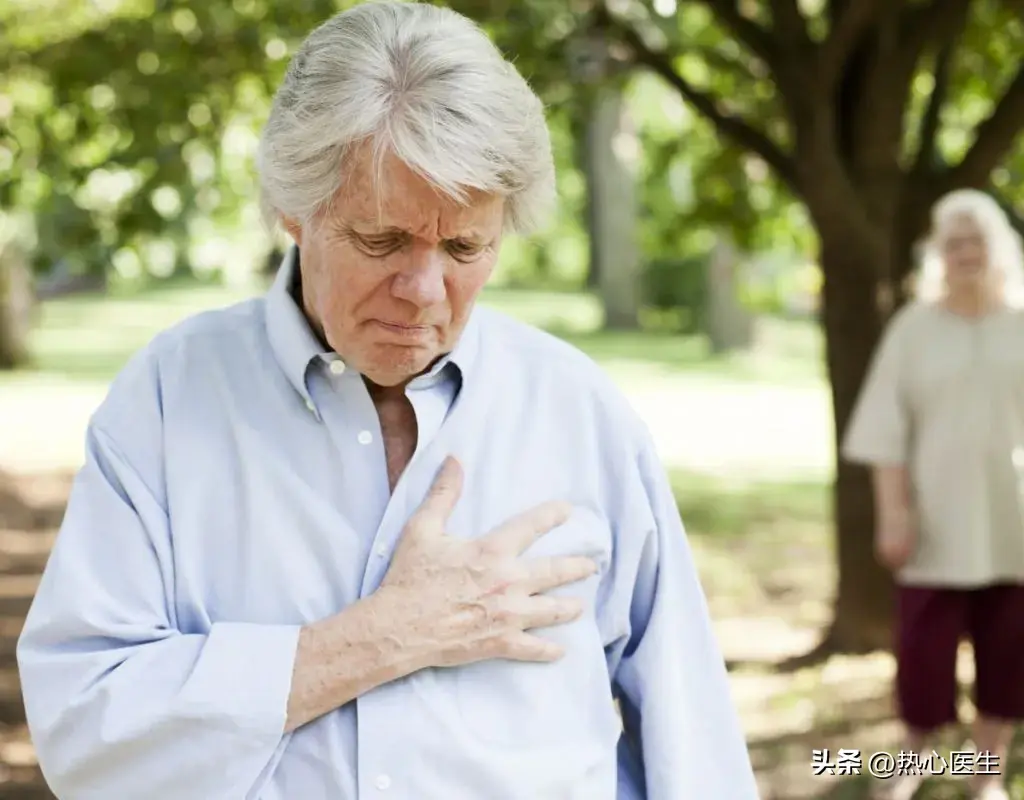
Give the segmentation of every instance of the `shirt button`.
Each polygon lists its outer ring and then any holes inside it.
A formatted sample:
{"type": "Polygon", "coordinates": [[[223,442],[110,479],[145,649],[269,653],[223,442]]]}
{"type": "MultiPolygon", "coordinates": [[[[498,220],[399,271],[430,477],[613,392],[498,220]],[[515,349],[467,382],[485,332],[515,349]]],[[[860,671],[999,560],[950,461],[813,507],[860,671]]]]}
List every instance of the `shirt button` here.
{"type": "Polygon", "coordinates": [[[382,775],[377,776],[375,783],[376,783],[376,787],[380,790],[387,790],[391,784],[391,780],[389,776],[385,774],[380,774],[382,775]]]}
{"type": "Polygon", "coordinates": [[[370,431],[364,430],[359,433],[357,437],[358,442],[363,445],[367,445],[371,443],[373,439],[373,437],[370,431]]]}
{"type": "Polygon", "coordinates": [[[332,373],[336,375],[340,375],[344,373],[346,368],[345,364],[340,360],[336,360],[331,362],[329,368],[332,373]]]}
{"type": "Polygon", "coordinates": [[[306,402],[306,406],[310,411],[315,413],[316,410],[313,402],[311,399],[307,399],[306,402]]]}
{"type": "Polygon", "coordinates": [[[385,557],[387,554],[387,548],[383,545],[379,545],[376,549],[376,554],[380,557],[385,557]]]}

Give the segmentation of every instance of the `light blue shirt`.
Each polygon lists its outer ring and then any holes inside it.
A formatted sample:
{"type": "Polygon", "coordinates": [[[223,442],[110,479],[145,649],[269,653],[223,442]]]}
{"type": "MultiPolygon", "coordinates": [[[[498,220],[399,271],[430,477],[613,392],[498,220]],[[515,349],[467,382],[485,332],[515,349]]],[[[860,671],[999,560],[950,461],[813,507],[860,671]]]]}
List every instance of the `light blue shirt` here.
{"type": "Polygon", "coordinates": [[[84,463],[17,649],[27,716],[43,773],[61,800],[752,800],[758,791],[684,530],[649,433],[609,379],[588,358],[557,338],[478,307],[453,353],[407,388],[420,428],[415,455],[392,493],[389,489],[378,417],[361,377],[318,344],[290,293],[294,250],[267,296],[192,317],[159,335],[124,367],[89,423],[84,463]],[[569,521],[541,538],[525,555],[587,554],[600,561],[598,575],[560,591],[583,596],[589,611],[576,622],[538,632],[565,645],[567,654],[557,663],[537,664],[493,660],[456,668],[426,669],[375,690],[289,734],[283,733],[299,626],[335,614],[379,587],[399,535],[449,452],[464,464],[465,490],[448,526],[451,536],[474,537],[545,499],[569,499],[576,509],[569,521]]]}

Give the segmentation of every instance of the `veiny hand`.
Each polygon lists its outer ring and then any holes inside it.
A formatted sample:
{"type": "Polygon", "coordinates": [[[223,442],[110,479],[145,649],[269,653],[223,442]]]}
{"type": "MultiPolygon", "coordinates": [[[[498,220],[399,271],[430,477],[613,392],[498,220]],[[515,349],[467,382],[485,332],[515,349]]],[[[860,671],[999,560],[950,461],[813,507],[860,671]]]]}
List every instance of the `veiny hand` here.
{"type": "Polygon", "coordinates": [[[453,666],[497,657],[522,661],[554,661],[563,655],[561,646],[526,632],[530,629],[571,622],[580,616],[584,608],[579,598],[544,595],[546,591],[587,578],[598,570],[594,560],[584,557],[519,558],[523,551],[541,536],[567,520],[572,508],[566,503],[550,501],[513,518],[476,540],[463,540],[446,535],[445,525],[461,494],[463,478],[462,468],[454,458],[446,459],[426,499],[406,524],[388,571],[378,592],[386,602],[386,612],[400,619],[403,644],[425,654],[430,666],[453,666]]]}
{"type": "Polygon", "coordinates": [[[907,509],[898,513],[886,514],[880,522],[875,539],[876,556],[881,564],[891,570],[897,570],[901,568],[907,563],[915,548],[917,541],[917,532],[913,516],[907,509]]]}

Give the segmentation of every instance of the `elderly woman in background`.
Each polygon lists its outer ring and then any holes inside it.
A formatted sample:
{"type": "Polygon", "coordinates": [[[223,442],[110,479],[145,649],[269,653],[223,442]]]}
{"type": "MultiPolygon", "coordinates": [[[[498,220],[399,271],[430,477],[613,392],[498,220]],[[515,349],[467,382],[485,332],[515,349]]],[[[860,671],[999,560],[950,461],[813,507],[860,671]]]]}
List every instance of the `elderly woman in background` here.
{"type": "MultiPolygon", "coordinates": [[[[906,750],[922,754],[929,734],[957,720],[956,656],[962,635],[972,640],[976,666],[974,744],[978,755],[992,753],[972,767],[975,797],[995,800],[1008,797],[1000,779],[1015,721],[1024,718],[1024,315],[1020,304],[1024,275],[1021,241],[998,205],[984,193],[964,190],[946,195],[934,207],[932,232],[915,300],[894,314],[878,348],[843,443],[843,457],[872,467],[876,509],[875,545],[879,559],[895,573],[897,585],[897,696],[900,715],[908,730],[906,750]]],[[[907,776],[891,785],[890,796],[910,797],[923,777],[907,776]]]]}

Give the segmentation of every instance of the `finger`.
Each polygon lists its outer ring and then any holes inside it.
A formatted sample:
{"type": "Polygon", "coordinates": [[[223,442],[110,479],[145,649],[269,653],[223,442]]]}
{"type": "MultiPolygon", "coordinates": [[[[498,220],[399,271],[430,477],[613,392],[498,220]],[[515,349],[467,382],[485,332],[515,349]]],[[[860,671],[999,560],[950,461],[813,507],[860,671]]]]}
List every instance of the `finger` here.
{"type": "Polygon", "coordinates": [[[544,534],[565,522],[570,516],[572,509],[571,504],[561,501],[551,501],[539,505],[506,521],[480,539],[481,544],[504,554],[519,555],[544,534]]]}
{"type": "Polygon", "coordinates": [[[527,575],[521,584],[530,595],[543,592],[588,578],[598,572],[598,565],[593,559],[586,557],[570,556],[531,559],[527,564],[527,575]]]}
{"type": "Polygon", "coordinates": [[[518,627],[523,630],[550,627],[569,623],[578,619],[583,613],[585,607],[582,599],[578,597],[560,597],[540,595],[528,598],[517,609],[518,627]]]}
{"type": "Polygon", "coordinates": [[[497,651],[494,656],[517,661],[532,662],[551,662],[556,661],[563,657],[565,653],[564,647],[558,644],[524,632],[514,632],[502,636],[497,642],[497,651]]]}
{"type": "MultiPolygon", "coordinates": [[[[460,463],[453,456],[447,456],[436,476],[424,500],[417,510],[414,516],[420,522],[427,520],[443,524],[449,518],[457,503],[462,491],[464,474],[460,463]]],[[[442,530],[442,526],[438,525],[437,530],[442,530]]]]}

